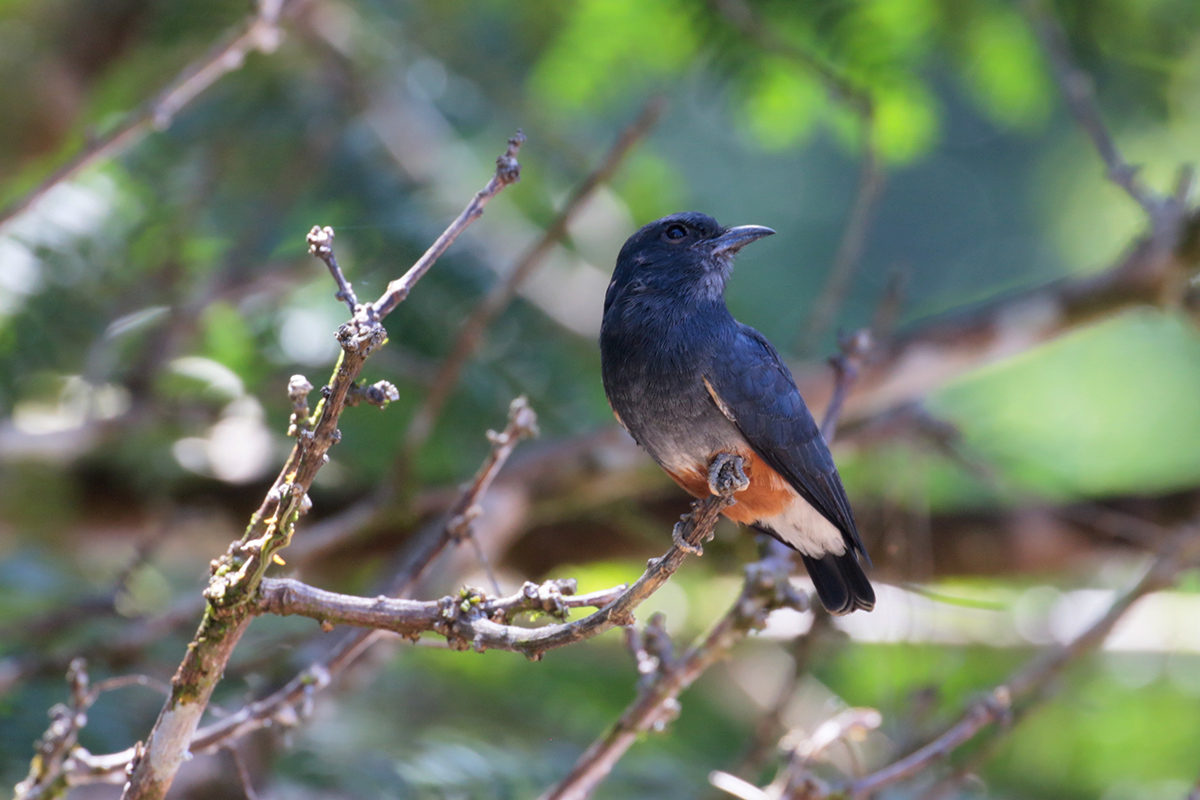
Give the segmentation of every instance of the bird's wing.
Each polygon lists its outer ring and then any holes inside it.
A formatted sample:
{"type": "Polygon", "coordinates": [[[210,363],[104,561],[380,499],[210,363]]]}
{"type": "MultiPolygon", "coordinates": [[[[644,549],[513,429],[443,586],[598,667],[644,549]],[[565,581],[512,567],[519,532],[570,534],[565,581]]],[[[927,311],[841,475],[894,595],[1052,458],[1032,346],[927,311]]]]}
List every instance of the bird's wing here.
{"type": "Polygon", "coordinates": [[[860,553],[864,552],[846,495],[828,448],[790,373],[771,344],[753,328],[739,324],[739,332],[729,350],[718,355],[718,361],[704,376],[706,385],[717,406],[740,430],[755,452],[819,512],[842,531],[848,544],[860,553]]]}

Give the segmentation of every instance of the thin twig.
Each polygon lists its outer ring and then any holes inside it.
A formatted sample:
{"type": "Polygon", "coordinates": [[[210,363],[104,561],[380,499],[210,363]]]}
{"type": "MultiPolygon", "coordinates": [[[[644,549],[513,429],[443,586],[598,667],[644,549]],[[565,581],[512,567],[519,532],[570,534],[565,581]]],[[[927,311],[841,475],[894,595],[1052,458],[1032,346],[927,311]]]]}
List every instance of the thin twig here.
{"type": "Polygon", "coordinates": [[[458,381],[461,371],[479,347],[486,330],[513,300],[521,286],[537,269],[556,244],[565,237],[571,222],[586,205],[596,190],[611,179],[638,142],[642,140],[657,123],[665,103],[662,98],[654,98],[645,105],[636,119],[622,131],[594,169],[577,185],[563,207],[545,229],[539,239],[518,261],[502,280],[495,285],[462,324],[448,355],[439,368],[420,406],[413,416],[405,436],[407,454],[419,448],[427,439],[445,403],[458,381]]]}
{"type": "Polygon", "coordinates": [[[481,215],[488,202],[505,187],[520,180],[520,165],[516,157],[526,137],[520,130],[508,142],[507,151],[497,158],[495,174],[486,186],[479,191],[463,211],[403,276],[389,283],[383,295],[369,307],[369,317],[374,320],[382,320],[400,303],[406,299],[412,288],[447,249],[462,231],[481,215]]]}
{"type": "Polygon", "coordinates": [[[146,675],[134,674],[113,677],[100,681],[91,688],[91,700],[95,700],[103,693],[131,686],[140,686],[150,688],[169,696],[171,691],[170,685],[160,680],[146,675]]]}
{"type": "Polygon", "coordinates": [[[834,371],[835,378],[833,391],[822,421],[821,432],[827,443],[831,442],[837,430],[843,407],[850,390],[857,379],[859,371],[869,355],[874,345],[870,330],[861,329],[850,335],[840,337],[838,355],[829,358],[829,363],[834,371]]]}
{"type": "Polygon", "coordinates": [[[246,800],[258,800],[257,794],[253,787],[251,777],[243,756],[240,750],[235,747],[225,748],[234,762],[237,771],[242,785],[246,800]]]}
{"type": "MultiPolygon", "coordinates": [[[[499,471],[521,438],[537,435],[537,418],[525,397],[521,396],[513,400],[509,407],[508,426],[501,432],[488,431],[487,436],[493,447],[491,453],[468,485],[464,487],[457,502],[450,510],[443,532],[433,553],[425,557],[425,566],[431,563],[444,546],[451,541],[469,540],[481,564],[489,576],[495,592],[499,595],[501,590],[482,547],[474,535],[472,522],[481,512],[478,501],[491,485],[499,471]]],[[[395,593],[404,595],[421,576],[423,569],[409,572],[407,582],[395,593]]]]}
{"type": "Polygon", "coordinates": [[[86,663],[83,659],[77,658],[72,661],[67,673],[67,681],[70,688],[70,698],[67,704],[57,704],[50,709],[51,723],[36,745],[36,754],[32,762],[28,776],[15,787],[14,800],[36,800],[43,797],[57,797],[61,792],[60,784],[66,768],[66,762],[76,746],[79,733],[87,722],[87,712],[96,697],[90,692],[86,663]]]}
{"type": "Polygon", "coordinates": [[[357,312],[358,301],[351,284],[346,278],[336,258],[332,245],[335,234],[334,229],[328,226],[314,226],[307,237],[310,247],[310,253],[324,262],[329,270],[338,288],[335,298],[346,302],[352,316],[357,312]]]}
{"type": "Polygon", "coordinates": [[[1103,119],[1096,99],[1092,78],[1073,63],[1066,35],[1059,23],[1045,6],[1044,0],[1026,0],[1023,5],[1052,68],[1053,72],[1070,112],[1080,127],[1091,140],[1106,167],[1109,179],[1122,188],[1157,224],[1162,201],[1138,179],[1138,169],[1125,161],[1103,119]]]}
{"type": "MultiPolygon", "coordinates": [[[[806,674],[816,648],[829,642],[827,632],[832,629],[832,616],[817,609],[810,629],[794,640],[790,649],[793,663],[792,673],[776,695],[765,714],[757,720],[751,741],[734,773],[747,778],[763,767],[778,748],[780,738],[785,731],[784,716],[792,699],[806,674]]],[[[771,544],[777,543],[772,539],[771,544]]]]}
{"type": "Polygon", "coordinates": [[[863,150],[857,189],[838,249],[828,271],[825,284],[813,304],[807,328],[801,338],[798,349],[801,354],[813,352],[818,345],[820,338],[833,324],[846,299],[854,273],[862,257],[876,208],[883,194],[885,177],[874,140],[873,114],[868,106],[862,117],[863,150]]]}
{"type": "Polygon", "coordinates": [[[112,129],[103,135],[89,140],[85,147],[33,188],[0,212],[0,232],[57,185],[73,178],[98,161],[116,156],[130,147],[151,131],[166,129],[179,112],[223,76],[238,69],[244,64],[246,56],[255,51],[270,54],[276,50],[282,38],[279,21],[289,0],[259,0],[257,12],[241,25],[241,31],[229,32],[200,59],[190,64],[154,98],[130,113],[112,129]]]}

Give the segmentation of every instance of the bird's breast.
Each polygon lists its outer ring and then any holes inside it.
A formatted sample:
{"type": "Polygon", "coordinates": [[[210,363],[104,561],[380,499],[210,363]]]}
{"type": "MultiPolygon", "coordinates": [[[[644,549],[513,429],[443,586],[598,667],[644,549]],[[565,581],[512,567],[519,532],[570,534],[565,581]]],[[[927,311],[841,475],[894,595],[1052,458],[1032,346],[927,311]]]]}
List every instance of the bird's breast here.
{"type": "Polygon", "coordinates": [[[610,404],[623,425],[643,448],[668,471],[694,468],[717,447],[727,447],[744,440],[715,404],[704,385],[704,373],[709,370],[725,333],[721,316],[702,313],[686,313],[678,307],[647,302],[619,302],[608,309],[601,334],[601,350],[604,385],[610,404]]]}

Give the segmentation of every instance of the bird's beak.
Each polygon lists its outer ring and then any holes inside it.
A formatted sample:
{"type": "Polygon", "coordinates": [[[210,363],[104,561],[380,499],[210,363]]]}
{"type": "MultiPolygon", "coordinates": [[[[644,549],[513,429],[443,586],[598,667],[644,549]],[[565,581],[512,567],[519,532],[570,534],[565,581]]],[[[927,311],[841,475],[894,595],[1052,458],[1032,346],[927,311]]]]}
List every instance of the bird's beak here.
{"type": "Polygon", "coordinates": [[[774,234],[774,230],[763,226],[751,225],[728,228],[723,234],[709,242],[712,254],[715,255],[735,253],[748,244],[758,239],[774,234]]]}

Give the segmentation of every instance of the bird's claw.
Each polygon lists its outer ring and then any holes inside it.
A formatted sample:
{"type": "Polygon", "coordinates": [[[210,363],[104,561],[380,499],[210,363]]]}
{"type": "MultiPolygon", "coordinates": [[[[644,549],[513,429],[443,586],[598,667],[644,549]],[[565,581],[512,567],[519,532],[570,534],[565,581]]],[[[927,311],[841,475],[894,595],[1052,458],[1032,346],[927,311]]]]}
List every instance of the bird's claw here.
{"type": "Polygon", "coordinates": [[[698,544],[693,545],[684,538],[684,530],[687,524],[682,520],[673,526],[672,536],[673,542],[680,550],[690,555],[703,556],[703,547],[698,544]]]}
{"type": "Polygon", "coordinates": [[[722,497],[729,497],[748,488],[750,482],[744,471],[744,461],[741,456],[729,453],[719,453],[711,462],[708,475],[708,484],[711,493],[722,497]]]}

